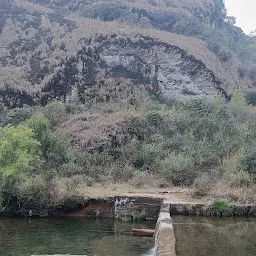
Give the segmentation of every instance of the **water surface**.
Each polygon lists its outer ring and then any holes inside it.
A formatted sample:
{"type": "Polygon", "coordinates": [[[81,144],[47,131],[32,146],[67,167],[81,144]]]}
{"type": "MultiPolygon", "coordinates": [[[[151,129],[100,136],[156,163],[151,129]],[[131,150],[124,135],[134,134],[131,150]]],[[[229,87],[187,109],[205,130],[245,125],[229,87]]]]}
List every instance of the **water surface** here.
{"type": "Polygon", "coordinates": [[[5,218],[0,218],[0,255],[9,256],[29,256],[35,254],[73,254],[93,256],[132,256],[151,255],[154,242],[153,237],[139,237],[131,236],[130,232],[132,228],[154,228],[155,222],[148,222],[141,224],[136,224],[115,222],[111,220],[91,220],[80,218],[50,220],[46,219],[27,219],[5,218]]]}
{"type": "Polygon", "coordinates": [[[227,218],[229,219],[215,218],[189,217],[182,216],[173,216],[175,233],[177,242],[176,244],[177,256],[256,256],[256,219],[227,218]]]}

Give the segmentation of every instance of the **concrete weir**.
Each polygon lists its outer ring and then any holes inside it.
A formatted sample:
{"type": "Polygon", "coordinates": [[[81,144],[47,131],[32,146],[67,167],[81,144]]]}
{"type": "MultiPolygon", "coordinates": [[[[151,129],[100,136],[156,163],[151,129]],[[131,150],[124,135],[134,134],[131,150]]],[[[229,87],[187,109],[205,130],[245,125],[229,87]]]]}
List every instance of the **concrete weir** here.
{"type": "Polygon", "coordinates": [[[175,247],[176,245],[176,241],[174,233],[173,222],[170,213],[171,204],[168,200],[164,200],[160,211],[155,230],[155,249],[154,256],[176,256],[176,251],[175,247]]]}

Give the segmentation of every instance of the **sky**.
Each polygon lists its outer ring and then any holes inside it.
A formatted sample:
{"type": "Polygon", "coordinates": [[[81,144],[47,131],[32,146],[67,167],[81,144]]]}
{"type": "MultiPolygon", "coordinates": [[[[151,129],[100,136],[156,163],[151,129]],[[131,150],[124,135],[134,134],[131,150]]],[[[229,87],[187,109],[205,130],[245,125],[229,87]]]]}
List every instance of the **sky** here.
{"type": "Polygon", "coordinates": [[[236,22],[237,20],[236,26],[241,27],[244,31],[244,32],[248,34],[252,31],[256,31],[256,0],[225,0],[225,4],[228,11],[228,15],[236,17],[236,22]]]}

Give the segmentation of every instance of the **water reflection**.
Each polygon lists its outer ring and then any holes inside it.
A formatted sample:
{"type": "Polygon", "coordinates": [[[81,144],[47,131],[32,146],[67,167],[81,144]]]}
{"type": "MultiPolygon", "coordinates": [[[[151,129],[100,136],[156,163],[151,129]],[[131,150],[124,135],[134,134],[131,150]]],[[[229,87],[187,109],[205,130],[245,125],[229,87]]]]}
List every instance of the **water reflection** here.
{"type": "Polygon", "coordinates": [[[174,224],[176,239],[177,239],[176,248],[178,256],[251,256],[256,256],[256,224],[255,220],[243,219],[224,219],[192,217],[174,216],[174,224]]]}
{"type": "Polygon", "coordinates": [[[0,219],[0,255],[11,256],[26,256],[34,254],[80,254],[91,256],[138,256],[142,255],[147,256],[152,255],[150,250],[153,246],[154,241],[152,237],[137,237],[131,236],[131,231],[132,227],[139,228],[153,228],[155,224],[154,222],[140,224],[120,223],[107,220],[95,221],[97,220],[73,219],[49,220],[34,219],[30,221],[27,219],[0,219]]]}

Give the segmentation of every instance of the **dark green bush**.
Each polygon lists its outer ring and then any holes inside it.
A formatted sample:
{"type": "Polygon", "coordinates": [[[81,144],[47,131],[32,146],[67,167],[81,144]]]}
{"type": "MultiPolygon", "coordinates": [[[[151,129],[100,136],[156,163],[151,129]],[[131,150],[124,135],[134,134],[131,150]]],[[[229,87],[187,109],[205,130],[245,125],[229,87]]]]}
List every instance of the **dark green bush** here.
{"type": "Polygon", "coordinates": [[[226,200],[218,199],[219,200],[215,200],[212,205],[212,209],[216,212],[217,217],[224,216],[229,216],[231,213],[231,208],[227,201],[226,200]]]}
{"type": "Polygon", "coordinates": [[[6,125],[8,124],[15,125],[15,126],[23,122],[24,122],[34,114],[34,113],[39,110],[36,108],[30,107],[26,106],[28,107],[18,108],[16,108],[8,110],[5,114],[1,121],[2,125],[6,125]]]}
{"type": "Polygon", "coordinates": [[[248,92],[246,95],[246,99],[248,103],[249,104],[253,104],[251,105],[256,106],[256,91],[251,91],[253,92],[248,92]]]}
{"type": "Polygon", "coordinates": [[[130,8],[123,4],[118,2],[113,1],[111,2],[97,3],[89,7],[87,5],[86,7],[82,9],[82,14],[87,17],[90,17],[95,19],[97,18],[106,21],[112,21],[118,19],[124,19],[128,17],[131,13],[130,8]]]}

